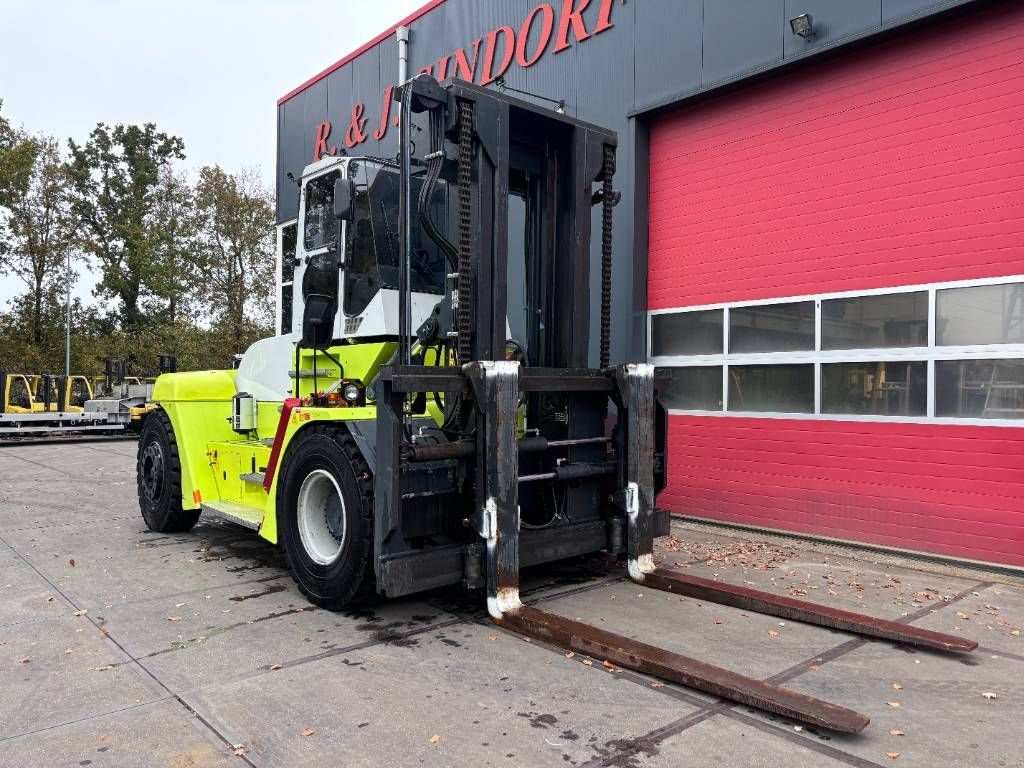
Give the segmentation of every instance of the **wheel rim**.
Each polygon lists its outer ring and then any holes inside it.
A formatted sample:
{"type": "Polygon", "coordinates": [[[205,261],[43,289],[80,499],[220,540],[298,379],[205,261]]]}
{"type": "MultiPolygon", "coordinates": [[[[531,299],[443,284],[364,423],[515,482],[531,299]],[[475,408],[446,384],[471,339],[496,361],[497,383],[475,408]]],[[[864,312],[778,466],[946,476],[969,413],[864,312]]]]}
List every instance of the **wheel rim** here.
{"type": "Polygon", "coordinates": [[[307,555],[315,562],[321,565],[330,565],[338,559],[344,544],[346,531],[345,506],[340,489],[333,475],[326,470],[315,469],[303,481],[298,494],[297,513],[299,536],[307,555]]]}
{"type": "Polygon", "coordinates": [[[142,480],[144,495],[149,502],[156,502],[162,497],[164,482],[164,457],[162,449],[158,442],[154,442],[148,444],[144,450],[142,460],[142,480]]]}

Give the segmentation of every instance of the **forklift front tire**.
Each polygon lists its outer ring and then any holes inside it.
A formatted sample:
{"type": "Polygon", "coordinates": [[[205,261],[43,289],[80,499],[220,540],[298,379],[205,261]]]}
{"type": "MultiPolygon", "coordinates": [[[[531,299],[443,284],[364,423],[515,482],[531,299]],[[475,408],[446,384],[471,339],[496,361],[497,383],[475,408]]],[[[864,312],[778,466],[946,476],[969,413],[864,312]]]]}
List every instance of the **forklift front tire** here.
{"type": "Polygon", "coordinates": [[[138,443],[137,466],[137,491],[142,515],[149,529],[156,532],[185,532],[192,529],[201,514],[200,510],[186,510],[182,508],[180,457],[172,424],[163,410],[156,410],[145,419],[138,443]]]}
{"type": "Polygon", "coordinates": [[[372,481],[368,466],[351,436],[343,428],[327,425],[317,425],[306,429],[296,437],[289,449],[282,470],[279,503],[279,533],[286,560],[300,591],[313,603],[328,610],[340,610],[362,595],[360,588],[372,584],[369,568],[373,532],[372,517],[372,481]]]}

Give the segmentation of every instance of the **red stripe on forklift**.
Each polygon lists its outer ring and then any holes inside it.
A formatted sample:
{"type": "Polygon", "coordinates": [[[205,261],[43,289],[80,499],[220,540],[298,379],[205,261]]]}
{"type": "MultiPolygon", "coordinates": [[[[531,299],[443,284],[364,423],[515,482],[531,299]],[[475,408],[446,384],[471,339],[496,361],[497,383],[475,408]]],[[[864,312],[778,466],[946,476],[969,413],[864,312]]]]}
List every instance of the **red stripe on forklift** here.
{"type": "Polygon", "coordinates": [[[265,492],[269,493],[272,486],[289,419],[292,411],[301,401],[297,398],[289,398],[284,400],[278,426],[264,478],[263,485],[265,492]]]}

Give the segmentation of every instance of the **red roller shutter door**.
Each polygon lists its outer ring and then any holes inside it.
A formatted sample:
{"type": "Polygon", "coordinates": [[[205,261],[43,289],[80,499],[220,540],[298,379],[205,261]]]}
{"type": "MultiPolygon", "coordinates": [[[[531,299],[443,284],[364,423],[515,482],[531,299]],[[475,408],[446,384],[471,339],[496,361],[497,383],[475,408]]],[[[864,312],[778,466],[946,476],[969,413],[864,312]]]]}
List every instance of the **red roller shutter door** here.
{"type": "MultiPolygon", "coordinates": [[[[649,309],[658,309],[1023,274],[1024,262],[1024,7],[1017,4],[985,9],[765,81],[659,119],[651,128],[650,157],[649,309]]],[[[1018,428],[684,416],[672,416],[670,426],[670,484],[659,500],[664,507],[696,516],[1024,566],[1024,431],[1018,428]]]]}

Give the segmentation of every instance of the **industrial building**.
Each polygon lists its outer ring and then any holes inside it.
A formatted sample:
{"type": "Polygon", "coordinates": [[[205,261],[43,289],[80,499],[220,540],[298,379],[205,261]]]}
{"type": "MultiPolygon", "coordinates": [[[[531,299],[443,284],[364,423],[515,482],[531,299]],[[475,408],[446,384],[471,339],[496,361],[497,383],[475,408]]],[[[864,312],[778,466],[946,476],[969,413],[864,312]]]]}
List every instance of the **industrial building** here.
{"type": "MultiPolygon", "coordinates": [[[[398,145],[398,27],[409,28],[410,71],[474,81],[608,127],[619,133],[611,360],[646,359],[672,372],[661,398],[669,410],[668,481],[658,505],[689,517],[1018,567],[1024,566],[1024,78],[1024,3],[975,0],[436,0],[281,98],[278,104],[278,204],[281,331],[291,332],[290,261],[302,168],[325,155],[395,157],[398,145]]],[[[509,321],[514,338],[531,310],[521,299],[523,281],[511,266],[509,321]]],[[[512,204],[510,228],[524,217],[512,204]]]]}

